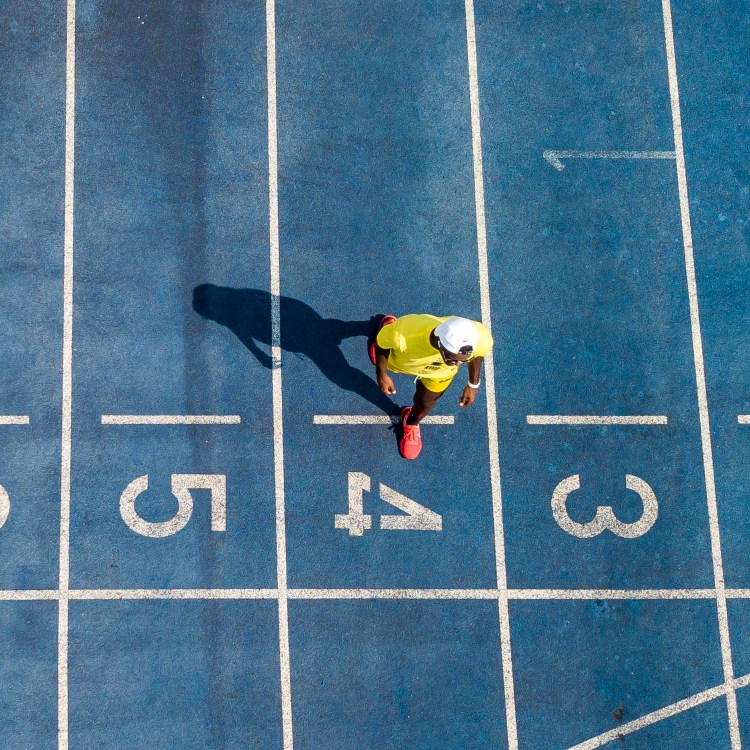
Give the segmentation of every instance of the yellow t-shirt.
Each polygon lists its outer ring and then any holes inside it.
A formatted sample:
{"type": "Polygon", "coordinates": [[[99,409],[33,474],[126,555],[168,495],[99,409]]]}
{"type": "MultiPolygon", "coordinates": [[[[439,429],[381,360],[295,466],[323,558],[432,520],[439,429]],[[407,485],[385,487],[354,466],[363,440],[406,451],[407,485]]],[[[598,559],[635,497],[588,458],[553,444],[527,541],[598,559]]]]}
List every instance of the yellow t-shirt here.
{"type": "MultiPolygon", "coordinates": [[[[387,368],[392,371],[436,380],[454,377],[460,367],[447,365],[443,360],[439,350],[430,345],[430,333],[441,323],[452,316],[439,317],[427,314],[410,314],[398,318],[395,323],[383,327],[378,334],[377,343],[381,348],[390,350],[387,368]]],[[[480,323],[472,321],[479,333],[479,338],[472,357],[485,357],[492,350],[493,340],[487,328],[480,323]]]]}

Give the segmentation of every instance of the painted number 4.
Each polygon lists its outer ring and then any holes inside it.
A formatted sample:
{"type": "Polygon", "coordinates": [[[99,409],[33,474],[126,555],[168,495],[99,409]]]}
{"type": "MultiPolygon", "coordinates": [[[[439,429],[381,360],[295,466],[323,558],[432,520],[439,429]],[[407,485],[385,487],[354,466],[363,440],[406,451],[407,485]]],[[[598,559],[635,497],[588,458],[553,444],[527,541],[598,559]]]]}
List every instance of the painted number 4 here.
{"type": "MultiPolygon", "coordinates": [[[[379,489],[382,500],[402,511],[407,515],[380,515],[380,528],[386,530],[442,531],[442,516],[381,483],[379,489]]],[[[371,479],[367,474],[356,472],[348,472],[348,483],[349,513],[335,515],[335,528],[348,530],[351,536],[362,536],[365,530],[372,529],[372,515],[364,513],[364,492],[371,492],[371,479]]]]}

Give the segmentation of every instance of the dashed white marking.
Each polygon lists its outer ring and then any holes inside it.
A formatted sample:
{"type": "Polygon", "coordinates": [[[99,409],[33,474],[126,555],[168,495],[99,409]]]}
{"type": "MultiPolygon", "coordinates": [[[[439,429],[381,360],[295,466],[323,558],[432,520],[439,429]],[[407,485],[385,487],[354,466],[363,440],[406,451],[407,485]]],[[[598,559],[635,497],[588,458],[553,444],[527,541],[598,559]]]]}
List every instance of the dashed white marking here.
{"type": "MultiPolygon", "coordinates": [[[[491,312],[484,189],[476,32],[473,0],[465,0],[467,47],[469,81],[477,243],[481,314],[481,322],[491,331],[491,312]]],[[[493,508],[493,518],[497,583],[499,591],[507,589],[507,580],[500,471],[499,440],[494,382],[494,359],[492,353],[485,359],[486,377],[486,394],[490,479],[493,508]]],[[[501,600],[498,604],[506,718],[508,745],[509,750],[517,750],[518,744],[509,614],[507,602],[501,600]]]]}
{"type": "Polygon", "coordinates": [[[5,415],[0,417],[0,425],[17,425],[17,426],[30,424],[30,416],[12,415],[5,415]]]}
{"type": "Polygon", "coordinates": [[[276,514],[276,538],[281,699],[282,711],[283,750],[293,750],[293,732],[288,610],[284,463],[282,383],[280,320],[280,298],[281,292],[278,199],[278,139],[277,128],[275,0],[266,0],[267,59],[267,89],[269,204],[270,282],[272,329],[271,333],[273,424],[276,514]]]}
{"type": "Polygon", "coordinates": [[[69,711],[68,640],[69,622],[68,609],[70,538],[71,467],[72,445],[72,381],[73,325],[74,235],[75,102],[75,48],[76,14],[75,0],[67,0],[66,37],[65,151],[64,226],[63,300],[62,393],[61,418],[61,493],[60,516],[58,625],[58,750],[69,750],[69,711]]]}
{"type": "Polygon", "coordinates": [[[679,202],[688,292],[695,369],[698,406],[713,567],[715,581],[721,651],[726,692],[731,745],[732,750],[741,750],[741,741],[736,697],[732,682],[734,673],[728,618],[716,492],[702,340],[686,172],[671,5],[670,0],[662,0],[663,19],[672,117],[675,146],[679,202]]]}
{"type": "Polygon", "coordinates": [[[101,424],[106,425],[235,425],[241,423],[241,417],[236,415],[109,415],[101,415],[101,424]]]}
{"type": "Polygon", "coordinates": [[[533,425],[664,425],[668,424],[667,416],[647,415],[620,416],[570,415],[528,415],[526,419],[528,424],[533,425]]]}
{"type": "Polygon", "coordinates": [[[543,156],[556,170],[561,171],[564,169],[561,159],[609,159],[654,160],[675,159],[675,151],[629,151],[625,150],[615,151],[586,151],[564,150],[544,150],[543,156]]]}
{"type": "MultiPolygon", "coordinates": [[[[380,416],[356,415],[313,415],[313,424],[320,425],[385,425],[398,424],[401,419],[397,416],[388,416],[384,415],[380,416]]],[[[453,425],[456,419],[452,416],[435,416],[426,416],[421,423],[423,425],[453,425]]]]}
{"type": "Polygon", "coordinates": [[[713,700],[750,684],[750,674],[741,678],[733,680],[731,684],[723,684],[701,692],[663,708],[621,725],[616,728],[569,748],[569,750],[593,750],[616,740],[622,739],[624,736],[659,722],[713,700]]]}

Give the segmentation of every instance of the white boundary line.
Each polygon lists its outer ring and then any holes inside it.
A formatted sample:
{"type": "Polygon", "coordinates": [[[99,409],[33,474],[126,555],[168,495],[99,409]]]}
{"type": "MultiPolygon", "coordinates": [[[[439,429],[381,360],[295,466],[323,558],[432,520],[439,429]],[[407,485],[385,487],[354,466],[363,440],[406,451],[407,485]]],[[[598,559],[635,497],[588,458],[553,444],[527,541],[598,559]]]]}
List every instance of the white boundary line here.
{"type": "Polygon", "coordinates": [[[11,415],[7,415],[5,416],[0,416],[0,425],[27,425],[31,422],[29,416],[11,415]]]}
{"type": "Polygon", "coordinates": [[[270,277],[271,288],[273,424],[276,514],[276,537],[280,670],[283,740],[283,750],[293,750],[293,734],[288,610],[284,463],[283,428],[283,414],[280,323],[280,260],[278,198],[278,145],[277,126],[275,0],[266,0],[267,64],[269,207],[270,277]]]}
{"type": "Polygon", "coordinates": [[[750,424],[750,415],[738,415],[737,420],[739,424],[747,425],[750,424]]]}
{"type": "Polygon", "coordinates": [[[558,415],[528,415],[526,419],[529,425],[664,425],[668,424],[668,418],[664,416],[649,415],[637,416],[610,416],[558,415]]]}
{"type": "MultiPolygon", "coordinates": [[[[465,0],[468,74],[469,81],[477,241],[481,310],[482,323],[491,331],[491,312],[487,247],[479,91],[476,34],[473,0],[465,0]]],[[[492,353],[485,359],[485,374],[491,492],[492,496],[497,586],[500,591],[507,589],[507,581],[499,451],[499,438],[494,381],[494,359],[492,353]]],[[[518,743],[508,601],[502,597],[498,602],[501,653],[508,743],[508,750],[517,750],[518,743]]]]}
{"type": "Polygon", "coordinates": [[[729,691],[733,692],[750,684],[750,675],[746,675],[740,678],[733,680],[731,684],[723,684],[696,694],[643,716],[572,747],[568,750],[593,750],[641,729],[659,722],[715,699],[728,694],[729,691]]]}
{"type": "MultiPolygon", "coordinates": [[[[552,600],[585,601],[610,600],[630,601],[647,600],[707,600],[716,598],[716,589],[517,589],[472,589],[350,588],[346,589],[286,588],[286,598],[297,600],[456,600],[473,601],[487,600],[548,601],[552,600]]],[[[63,598],[71,600],[182,600],[199,599],[212,600],[235,599],[246,600],[279,598],[279,590],[275,588],[182,589],[178,588],[150,589],[70,589],[62,594],[58,589],[26,590],[0,590],[0,601],[54,601],[63,598]]],[[[726,591],[727,598],[745,600],[750,599],[750,589],[730,589],[726,591]]]]}
{"type": "Polygon", "coordinates": [[[68,719],[69,715],[68,648],[69,619],[68,600],[70,574],[69,567],[72,435],[72,367],[73,343],[74,222],[75,113],[75,48],[76,14],[75,0],[67,0],[66,23],[66,64],[64,229],[63,304],[62,391],[61,420],[61,480],[59,566],[58,623],[58,750],[68,750],[69,744],[68,719]]]}
{"type": "Polygon", "coordinates": [[[101,415],[101,424],[106,425],[235,425],[241,423],[241,417],[237,415],[101,415]]]}
{"type": "Polygon", "coordinates": [[[672,16],[670,0],[662,0],[663,19],[671,108],[675,146],[679,202],[690,313],[702,450],[717,605],[719,630],[727,703],[731,745],[732,750],[741,750],[741,741],[736,697],[733,685],[734,671],[730,638],[718,513],[703,350],[687,183],[672,16]]]}
{"type": "MultiPolygon", "coordinates": [[[[386,425],[397,424],[400,418],[396,416],[340,415],[313,415],[313,424],[318,425],[386,425]]],[[[426,416],[420,424],[452,425],[455,421],[454,416],[426,416]]]]}

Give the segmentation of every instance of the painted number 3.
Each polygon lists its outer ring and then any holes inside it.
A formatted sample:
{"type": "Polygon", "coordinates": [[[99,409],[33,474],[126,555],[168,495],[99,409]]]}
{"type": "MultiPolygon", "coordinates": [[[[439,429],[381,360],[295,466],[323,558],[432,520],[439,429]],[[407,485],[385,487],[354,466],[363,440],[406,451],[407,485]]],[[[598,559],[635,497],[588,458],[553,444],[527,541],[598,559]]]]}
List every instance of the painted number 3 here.
{"type": "Polygon", "coordinates": [[[569,495],[580,488],[580,475],[576,474],[566,478],[555,487],[551,502],[553,516],[560,527],[569,534],[581,538],[589,538],[594,537],[607,530],[620,537],[630,539],[639,537],[648,532],[657,520],[658,512],[658,503],[653,489],[642,479],[633,475],[626,475],[626,488],[635,492],[640,496],[643,504],[643,512],[639,520],[632,523],[625,523],[619,520],[610,506],[599,506],[593,520],[586,523],[577,523],[570,518],[567,509],[567,500],[569,495]]]}

